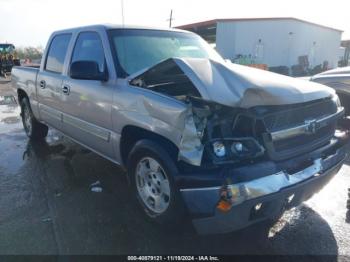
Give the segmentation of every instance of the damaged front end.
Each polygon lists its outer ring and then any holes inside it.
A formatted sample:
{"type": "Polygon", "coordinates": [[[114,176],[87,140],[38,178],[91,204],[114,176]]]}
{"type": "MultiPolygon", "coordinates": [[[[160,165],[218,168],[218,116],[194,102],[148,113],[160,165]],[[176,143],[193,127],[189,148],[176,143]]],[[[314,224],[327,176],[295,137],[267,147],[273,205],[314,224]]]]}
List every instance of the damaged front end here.
{"type": "Polygon", "coordinates": [[[192,97],[187,97],[186,101],[189,107],[189,113],[185,121],[185,125],[183,137],[180,146],[179,159],[188,162],[188,153],[192,153],[194,148],[200,153],[199,158],[195,158],[196,162],[191,161],[191,164],[199,166],[203,163],[216,165],[237,163],[246,160],[251,160],[263,156],[265,150],[254,136],[255,132],[252,120],[244,118],[245,114],[245,110],[227,107],[213,102],[206,101],[200,98],[192,97]],[[195,142],[197,147],[187,147],[195,142]]]}
{"type": "Polygon", "coordinates": [[[178,160],[179,173],[175,178],[184,201],[193,218],[193,223],[198,233],[206,234],[230,232],[264,219],[279,217],[282,211],[300,204],[322,188],[338,171],[346,158],[348,149],[349,132],[338,123],[343,121],[344,110],[333,90],[317,84],[278,75],[242,66],[228,65],[206,59],[179,59],[175,58],[166,60],[130,78],[129,84],[156,94],[155,99],[163,96],[176,102],[181,101],[181,110],[172,110],[162,107],[157,108],[157,100],[147,101],[154,111],[158,110],[155,117],[170,124],[172,133],[179,131],[174,142],[178,149],[178,160]]]}
{"type": "Polygon", "coordinates": [[[254,128],[255,120],[249,114],[249,110],[228,106],[215,102],[203,99],[201,94],[190,79],[182,70],[173,59],[169,59],[153,67],[129,81],[130,85],[139,87],[168,96],[173,97],[181,101],[186,105],[186,109],[183,113],[183,126],[181,126],[182,134],[178,146],[179,150],[178,159],[194,166],[200,166],[205,163],[206,165],[211,164],[216,165],[234,163],[249,159],[250,160],[264,155],[264,148],[255,137],[256,131],[254,128]]]}
{"type": "Polygon", "coordinates": [[[342,117],[344,110],[340,105],[337,97],[332,90],[317,84],[311,85],[305,81],[293,83],[294,79],[256,70],[251,72],[257,79],[251,80],[246,68],[233,65],[227,65],[206,59],[186,59],[173,58],[164,61],[130,78],[129,84],[135,86],[155,92],[160,95],[170,96],[182,102],[187,107],[179,118],[183,119],[181,126],[175,126],[183,132],[177,144],[179,150],[178,159],[194,166],[230,164],[240,162],[250,161],[262,157],[266,157],[271,160],[281,161],[313,150],[329,142],[334,134],[338,119],[342,117]],[[305,89],[299,85],[308,85],[305,89]],[[285,84],[288,80],[291,84],[285,84]],[[267,79],[272,76],[272,80],[267,79]]]}

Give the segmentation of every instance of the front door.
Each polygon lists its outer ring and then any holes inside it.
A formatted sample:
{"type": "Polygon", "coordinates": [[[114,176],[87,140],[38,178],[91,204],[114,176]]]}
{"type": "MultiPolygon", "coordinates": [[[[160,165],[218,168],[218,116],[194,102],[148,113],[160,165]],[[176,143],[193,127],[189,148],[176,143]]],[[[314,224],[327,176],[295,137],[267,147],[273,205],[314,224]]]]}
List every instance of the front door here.
{"type": "MultiPolygon", "coordinates": [[[[73,138],[94,150],[108,157],[114,158],[114,154],[112,142],[112,127],[111,114],[114,88],[108,81],[104,82],[95,80],[89,80],[73,79],[67,76],[63,82],[62,87],[63,92],[61,97],[63,112],[63,128],[65,133],[73,138]]],[[[78,61],[93,61],[97,62],[101,71],[105,69],[105,57],[104,50],[101,39],[98,32],[82,32],[78,35],[72,55],[71,63],[78,61]]]]}

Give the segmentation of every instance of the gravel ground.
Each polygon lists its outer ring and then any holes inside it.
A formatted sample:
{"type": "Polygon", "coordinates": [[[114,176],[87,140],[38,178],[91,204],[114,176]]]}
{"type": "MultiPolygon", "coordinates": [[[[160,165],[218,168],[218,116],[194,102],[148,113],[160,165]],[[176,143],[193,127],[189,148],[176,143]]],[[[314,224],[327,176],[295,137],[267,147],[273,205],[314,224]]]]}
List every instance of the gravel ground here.
{"type": "Polygon", "coordinates": [[[350,167],[346,164],[335,178],[319,193],[302,205],[289,211],[265,234],[254,227],[233,234],[201,237],[195,234],[190,224],[170,231],[163,230],[148,223],[132,203],[125,174],[119,167],[74,143],[56,131],[51,130],[46,141],[41,143],[30,143],[24,134],[19,116],[18,106],[11,99],[13,92],[4,80],[0,80],[0,99],[6,95],[9,103],[0,106],[0,254],[202,254],[223,254],[336,255],[350,255],[350,213],[346,211],[347,189],[350,185],[350,167]],[[99,193],[91,192],[90,185],[99,180],[103,191],[99,193]]]}

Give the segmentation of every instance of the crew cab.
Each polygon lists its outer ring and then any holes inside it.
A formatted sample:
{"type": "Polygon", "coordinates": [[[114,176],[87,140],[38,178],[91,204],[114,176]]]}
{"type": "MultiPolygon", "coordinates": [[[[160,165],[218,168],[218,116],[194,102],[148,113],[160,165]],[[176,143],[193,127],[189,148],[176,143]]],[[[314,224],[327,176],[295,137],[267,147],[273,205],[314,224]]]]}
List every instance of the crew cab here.
{"type": "Polygon", "coordinates": [[[57,129],[73,140],[126,169],[131,187],[137,203],[151,221],[167,225],[179,223],[189,216],[199,234],[206,234],[231,232],[261,221],[276,219],[287,209],[300,204],[322,188],[338,171],[346,158],[348,134],[340,125],[344,111],[334,90],[320,84],[296,79],[261,70],[226,62],[205,41],[195,34],[182,30],[103,25],[97,25],[54,32],[49,40],[40,68],[14,67],[12,77],[12,85],[17,90],[25,132],[31,140],[44,139],[48,132],[48,126],[57,129]]]}

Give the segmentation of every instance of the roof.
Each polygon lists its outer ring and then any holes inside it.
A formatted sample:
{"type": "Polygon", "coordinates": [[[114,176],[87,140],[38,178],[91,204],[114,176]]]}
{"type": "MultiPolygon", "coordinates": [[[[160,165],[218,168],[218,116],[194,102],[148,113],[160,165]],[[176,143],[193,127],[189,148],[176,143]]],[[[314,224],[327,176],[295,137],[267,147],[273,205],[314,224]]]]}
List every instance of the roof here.
{"type": "Polygon", "coordinates": [[[115,29],[131,29],[150,30],[156,30],[167,31],[184,32],[188,33],[188,31],[181,30],[176,28],[153,27],[152,27],[136,25],[129,25],[109,24],[97,24],[95,25],[90,25],[78,27],[64,29],[55,31],[54,33],[60,33],[85,30],[91,30],[102,29],[106,30],[115,29]]]}
{"type": "Polygon", "coordinates": [[[332,30],[338,31],[339,32],[343,32],[343,30],[338,29],[322,25],[304,20],[298,18],[290,17],[272,17],[268,18],[236,18],[220,19],[216,19],[210,20],[194,23],[178,26],[175,28],[187,30],[192,28],[199,27],[214,26],[219,22],[230,22],[249,21],[263,21],[284,20],[292,20],[317,26],[332,30]]]}

